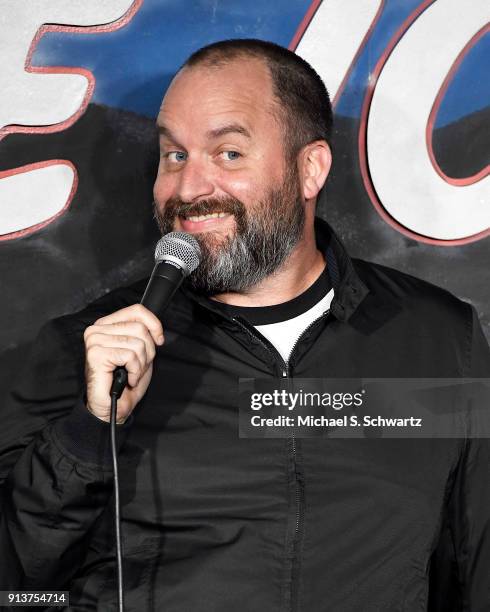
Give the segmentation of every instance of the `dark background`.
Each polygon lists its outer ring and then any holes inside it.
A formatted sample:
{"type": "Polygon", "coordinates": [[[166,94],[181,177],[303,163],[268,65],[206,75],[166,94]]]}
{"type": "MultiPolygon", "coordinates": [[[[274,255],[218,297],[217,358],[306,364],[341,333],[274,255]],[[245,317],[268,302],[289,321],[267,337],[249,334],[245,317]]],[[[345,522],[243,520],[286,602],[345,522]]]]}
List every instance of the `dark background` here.
{"type": "MultiPolygon", "coordinates": [[[[67,130],[52,134],[11,134],[0,145],[0,170],[54,158],[72,160],[79,173],[79,188],[67,212],[43,229],[31,235],[0,243],[1,312],[2,320],[0,335],[0,389],[7,389],[21,366],[30,344],[41,326],[51,318],[83,308],[89,302],[115,287],[130,283],[150,273],[153,265],[153,247],[159,236],[152,215],[152,188],[158,161],[157,140],[153,121],[133,113],[91,103],[82,117],[67,130]]],[[[318,206],[318,213],[329,221],[345,242],[352,255],[394,267],[442,286],[476,307],[486,334],[490,339],[490,308],[488,274],[490,239],[486,239],[462,246],[433,246],[405,237],[383,221],[367,196],[360,174],[357,154],[358,120],[336,116],[333,141],[334,165],[318,206]]],[[[471,175],[488,163],[489,131],[481,128],[490,125],[489,108],[434,131],[434,150],[443,172],[454,177],[471,175]]]]}

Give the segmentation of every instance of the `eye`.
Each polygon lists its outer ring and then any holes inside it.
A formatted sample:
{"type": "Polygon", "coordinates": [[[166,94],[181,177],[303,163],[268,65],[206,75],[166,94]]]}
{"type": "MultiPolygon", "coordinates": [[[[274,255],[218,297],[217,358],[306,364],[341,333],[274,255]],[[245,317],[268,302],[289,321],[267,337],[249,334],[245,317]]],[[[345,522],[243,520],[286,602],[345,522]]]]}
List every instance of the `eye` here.
{"type": "Polygon", "coordinates": [[[234,161],[240,158],[241,154],[237,151],[233,150],[228,150],[220,152],[220,154],[224,159],[226,161],[234,161]]]}
{"type": "Polygon", "coordinates": [[[175,163],[180,163],[186,160],[188,155],[184,152],[180,151],[171,151],[167,153],[166,152],[165,156],[170,162],[175,163]]]}

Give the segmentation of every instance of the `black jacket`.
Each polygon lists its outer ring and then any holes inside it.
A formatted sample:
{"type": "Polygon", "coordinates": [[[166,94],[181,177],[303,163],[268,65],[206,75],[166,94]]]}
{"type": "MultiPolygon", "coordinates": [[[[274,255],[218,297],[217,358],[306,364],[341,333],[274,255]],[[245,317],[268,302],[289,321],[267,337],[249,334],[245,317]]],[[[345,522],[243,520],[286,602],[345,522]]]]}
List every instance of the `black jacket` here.
{"type": "MultiPolygon", "coordinates": [[[[490,377],[490,355],[472,307],[438,288],[388,268],[349,259],[338,239],[319,221],[318,244],[325,251],[335,292],[330,312],[306,331],[286,365],[276,351],[244,322],[227,318],[212,302],[181,290],[165,316],[166,343],[158,349],[151,386],[127,423],[118,429],[127,611],[154,610],[165,612],[371,612],[460,611],[490,611],[490,454],[488,440],[436,439],[407,440],[381,439],[238,439],[237,378],[261,378],[282,375],[297,377],[490,377]]],[[[146,281],[108,294],[79,313],[57,319],[45,327],[5,409],[0,441],[3,506],[0,536],[1,552],[0,589],[70,589],[73,610],[114,610],[116,601],[108,426],[89,414],[83,403],[83,329],[99,317],[140,300],[146,281]]]]}

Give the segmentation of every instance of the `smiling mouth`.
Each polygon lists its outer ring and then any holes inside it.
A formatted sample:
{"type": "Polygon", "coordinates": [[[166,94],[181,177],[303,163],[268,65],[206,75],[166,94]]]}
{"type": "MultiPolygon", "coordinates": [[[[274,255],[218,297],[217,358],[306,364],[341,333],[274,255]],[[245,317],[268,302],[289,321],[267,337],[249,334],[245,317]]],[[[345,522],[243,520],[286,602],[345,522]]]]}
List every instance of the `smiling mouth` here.
{"type": "Polygon", "coordinates": [[[232,229],[232,223],[234,219],[234,214],[227,212],[222,211],[204,214],[183,214],[178,216],[178,224],[183,231],[192,233],[211,232],[217,231],[221,232],[232,229]]]}
{"type": "Polygon", "coordinates": [[[188,221],[197,222],[201,222],[209,219],[213,219],[222,218],[228,215],[230,213],[220,212],[216,212],[203,215],[182,215],[181,218],[188,221]]]}

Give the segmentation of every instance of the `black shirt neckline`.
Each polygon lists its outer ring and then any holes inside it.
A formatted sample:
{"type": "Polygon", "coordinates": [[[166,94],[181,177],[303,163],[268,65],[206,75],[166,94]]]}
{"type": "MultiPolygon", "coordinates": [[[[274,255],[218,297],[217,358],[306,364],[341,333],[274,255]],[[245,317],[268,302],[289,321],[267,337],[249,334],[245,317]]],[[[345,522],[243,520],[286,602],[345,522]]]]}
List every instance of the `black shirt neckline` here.
{"type": "Polygon", "coordinates": [[[290,300],[276,305],[257,307],[239,306],[227,304],[215,300],[211,300],[213,305],[218,308],[225,314],[231,317],[240,317],[246,320],[253,326],[264,325],[282,322],[293,318],[302,314],[307,311],[320,301],[330,290],[332,287],[326,264],[323,271],[314,283],[301,294],[290,300]]]}

